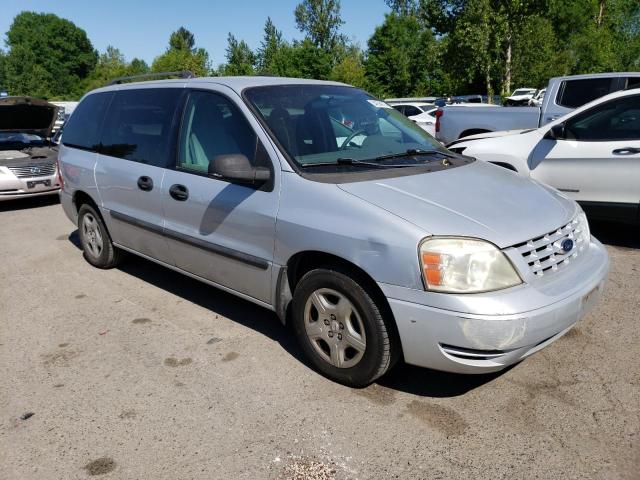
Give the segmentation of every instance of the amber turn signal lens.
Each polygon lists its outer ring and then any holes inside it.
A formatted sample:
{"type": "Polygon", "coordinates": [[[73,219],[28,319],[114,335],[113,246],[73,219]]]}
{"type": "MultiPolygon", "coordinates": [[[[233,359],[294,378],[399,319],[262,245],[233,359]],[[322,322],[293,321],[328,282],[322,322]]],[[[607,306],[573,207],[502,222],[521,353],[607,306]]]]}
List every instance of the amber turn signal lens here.
{"type": "Polygon", "coordinates": [[[424,269],[424,273],[426,278],[429,285],[441,285],[441,275],[440,266],[441,256],[439,253],[423,252],[422,255],[422,264],[424,269]]]}

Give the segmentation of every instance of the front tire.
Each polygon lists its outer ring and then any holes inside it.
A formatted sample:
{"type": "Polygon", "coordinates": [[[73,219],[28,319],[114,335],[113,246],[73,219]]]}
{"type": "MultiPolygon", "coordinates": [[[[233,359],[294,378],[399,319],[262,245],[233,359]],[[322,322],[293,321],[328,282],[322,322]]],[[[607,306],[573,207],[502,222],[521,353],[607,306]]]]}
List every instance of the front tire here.
{"type": "Polygon", "coordinates": [[[78,218],[78,229],[80,241],[83,249],[83,255],[87,262],[98,268],[105,269],[113,268],[119,264],[123,258],[124,252],[114,247],[111,238],[101,217],[93,207],[87,204],[83,204],[79,209],[78,218]]]}
{"type": "Polygon", "coordinates": [[[320,268],[311,271],[304,275],[295,288],[292,309],[293,328],[298,341],[305,354],[315,368],[325,376],[335,381],[351,387],[365,387],[384,374],[393,366],[399,355],[399,347],[389,320],[383,314],[384,309],[374,299],[374,295],[361,286],[365,282],[356,282],[358,276],[339,268],[320,268]]]}

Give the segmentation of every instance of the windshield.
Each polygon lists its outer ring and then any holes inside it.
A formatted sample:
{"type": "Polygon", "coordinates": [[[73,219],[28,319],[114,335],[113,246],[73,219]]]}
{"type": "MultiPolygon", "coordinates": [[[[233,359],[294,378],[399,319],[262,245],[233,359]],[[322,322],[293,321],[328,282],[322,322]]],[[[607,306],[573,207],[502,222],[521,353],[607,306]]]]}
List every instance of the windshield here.
{"type": "Polygon", "coordinates": [[[513,92],[512,96],[523,95],[524,95],[528,94],[532,92],[532,90],[526,89],[518,89],[513,92]]]}
{"type": "MultiPolygon", "coordinates": [[[[401,155],[411,151],[431,151],[448,152],[443,146],[422,129],[386,103],[375,99],[363,91],[352,87],[325,85],[282,85],[246,89],[245,96],[258,111],[273,134],[292,159],[300,166],[311,166],[318,164],[336,163],[345,158],[356,161],[375,160],[387,155],[401,155]]],[[[415,162],[424,162],[424,158],[415,157],[415,162]]]]}

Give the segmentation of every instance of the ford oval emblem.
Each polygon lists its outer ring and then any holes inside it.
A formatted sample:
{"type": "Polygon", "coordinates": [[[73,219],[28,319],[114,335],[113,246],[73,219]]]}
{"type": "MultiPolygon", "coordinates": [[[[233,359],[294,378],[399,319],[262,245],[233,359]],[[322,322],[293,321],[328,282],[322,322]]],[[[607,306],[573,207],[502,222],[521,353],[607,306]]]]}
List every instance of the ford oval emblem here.
{"type": "Polygon", "coordinates": [[[573,249],[574,245],[574,241],[571,239],[566,239],[561,242],[561,246],[562,250],[566,253],[570,252],[573,249]]]}

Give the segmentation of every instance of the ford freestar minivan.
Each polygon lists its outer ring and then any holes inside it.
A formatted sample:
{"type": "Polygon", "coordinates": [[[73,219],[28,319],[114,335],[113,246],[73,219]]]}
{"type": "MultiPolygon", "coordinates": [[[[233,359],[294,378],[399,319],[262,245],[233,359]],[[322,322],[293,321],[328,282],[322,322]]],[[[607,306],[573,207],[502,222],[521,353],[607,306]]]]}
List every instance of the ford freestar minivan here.
{"type": "Polygon", "coordinates": [[[338,83],[280,78],[242,77],[168,80],[115,85],[89,92],[82,100],[64,128],[59,158],[63,182],[62,207],[77,226],[86,261],[99,268],[116,266],[126,251],[134,253],[275,311],[284,322],[291,322],[297,339],[312,365],[327,377],[350,386],[365,386],[386,372],[400,357],[410,364],[452,372],[479,373],[501,370],[558,339],[592,308],[600,294],[608,269],[608,257],[602,245],[591,235],[581,207],[556,190],[493,165],[450,152],[400,113],[363,91],[338,83]]]}

